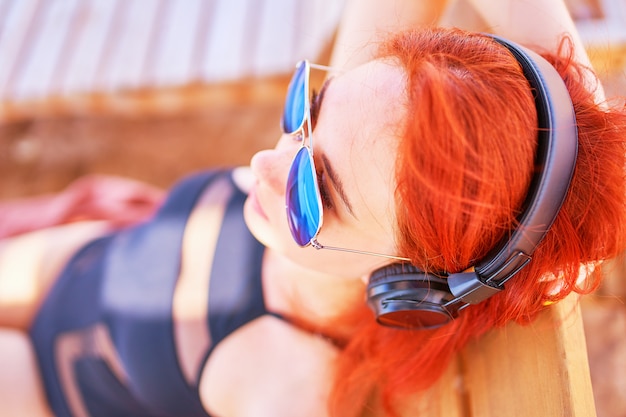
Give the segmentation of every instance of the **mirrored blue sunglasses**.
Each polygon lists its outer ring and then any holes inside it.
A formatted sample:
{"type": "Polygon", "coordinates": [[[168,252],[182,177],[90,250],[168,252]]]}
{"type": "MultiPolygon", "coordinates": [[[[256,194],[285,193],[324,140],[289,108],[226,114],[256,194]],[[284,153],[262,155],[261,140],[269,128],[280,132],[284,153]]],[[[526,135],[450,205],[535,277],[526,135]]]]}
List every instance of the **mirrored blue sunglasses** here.
{"type": "Polygon", "coordinates": [[[289,171],[286,188],[286,204],[288,224],[292,235],[297,244],[302,247],[311,245],[317,249],[327,249],[376,256],[404,261],[410,261],[406,258],[364,251],[335,247],[323,246],[316,240],[323,223],[323,206],[317,179],[317,174],[313,156],[313,137],[310,107],[310,74],[311,68],[327,71],[332,71],[330,67],[310,63],[305,60],[298,63],[288,87],[281,124],[284,133],[292,135],[302,141],[302,145],[296,154],[289,171]],[[308,135],[308,146],[306,139],[308,135]]]}

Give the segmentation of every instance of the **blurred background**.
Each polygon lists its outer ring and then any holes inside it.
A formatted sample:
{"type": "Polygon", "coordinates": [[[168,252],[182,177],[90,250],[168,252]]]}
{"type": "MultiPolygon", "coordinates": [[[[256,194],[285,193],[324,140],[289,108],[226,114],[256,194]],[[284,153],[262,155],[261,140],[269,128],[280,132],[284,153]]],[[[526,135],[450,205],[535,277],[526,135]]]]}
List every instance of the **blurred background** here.
{"type": "Polygon", "coordinates": [[[280,106],[290,73],[296,62],[305,57],[315,60],[328,50],[342,7],[342,1],[246,0],[0,0],[0,199],[58,190],[78,175],[95,172],[131,176],[165,187],[185,173],[217,164],[245,164],[256,150],[273,145],[278,135],[280,106]]]}
{"type": "MultiPolygon", "coordinates": [[[[93,173],[128,176],[165,188],[187,173],[218,165],[246,164],[257,150],[273,146],[280,133],[278,123],[285,87],[295,62],[303,58],[326,63],[344,1],[337,0],[0,0],[0,201],[59,191],[75,179],[93,173]]],[[[582,302],[598,417],[626,417],[626,282],[623,262],[617,262],[600,290],[582,302]]],[[[568,5],[609,97],[626,95],[626,0],[568,0],[568,5]]]]}

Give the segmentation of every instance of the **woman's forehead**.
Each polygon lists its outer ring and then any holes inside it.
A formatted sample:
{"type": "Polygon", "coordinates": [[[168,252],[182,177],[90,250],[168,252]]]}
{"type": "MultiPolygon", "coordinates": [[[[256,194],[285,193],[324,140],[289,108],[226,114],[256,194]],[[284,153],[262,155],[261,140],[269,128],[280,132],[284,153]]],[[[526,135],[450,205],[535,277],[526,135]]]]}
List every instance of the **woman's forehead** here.
{"type": "Polygon", "coordinates": [[[376,217],[384,215],[393,207],[393,191],[395,187],[395,164],[400,131],[406,115],[404,74],[402,69],[383,61],[373,61],[334,78],[326,90],[317,127],[316,141],[334,167],[346,186],[351,199],[355,201],[355,211],[361,212],[365,211],[376,217]]]}
{"type": "Polygon", "coordinates": [[[373,108],[383,106],[387,106],[391,102],[396,102],[404,96],[405,92],[405,77],[403,68],[388,60],[374,60],[338,75],[335,75],[328,90],[335,90],[332,95],[336,95],[335,99],[339,100],[342,98],[347,101],[363,101],[363,104],[368,104],[373,108]]]}
{"type": "Polygon", "coordinates": [[[335,138],[324,142],[323,146],[335,147],[348,152],[355,158],[378,161],[382,156],[375,151],[388,147],[393,150],[397,145],[398,135],[402,133],[406,114],[406,93],[404,72],[400,67],[391,65],[384,61],[373,61],[334,78],[326,90],[320,114],[318,130],[320,135],[335,138]]]}

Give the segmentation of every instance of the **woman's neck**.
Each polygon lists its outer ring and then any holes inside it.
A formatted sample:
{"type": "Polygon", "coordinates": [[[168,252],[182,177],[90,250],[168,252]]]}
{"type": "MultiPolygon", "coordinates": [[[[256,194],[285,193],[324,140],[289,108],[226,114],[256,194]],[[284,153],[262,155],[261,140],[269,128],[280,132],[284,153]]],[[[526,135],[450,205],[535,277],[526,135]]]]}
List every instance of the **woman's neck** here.
{"type": "MultiPolygon", "coordinates": [[[[339,325],[335,320],[359,304],[364,302],[365,285],[359,277],[352,278],[338,277],[322,273],[306,268],[267,248],[264,256],[262,274],[265,302],[269,310],[289,317],[312,328],[326,328],[339,325]]],[[[342,329],[337,336],[342,337],[347,337],[350,329],[342,329]]]]}

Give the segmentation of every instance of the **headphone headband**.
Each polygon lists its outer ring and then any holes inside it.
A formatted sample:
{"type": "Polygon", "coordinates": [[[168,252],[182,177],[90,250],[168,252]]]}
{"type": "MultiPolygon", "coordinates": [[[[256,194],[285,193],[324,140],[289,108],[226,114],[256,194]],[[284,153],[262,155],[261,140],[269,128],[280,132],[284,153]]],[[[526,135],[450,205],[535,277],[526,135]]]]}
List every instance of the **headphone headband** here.
{"type": "Polygon", "coordinates": [[[504,289],[504,283],[517,274],[532,258],[532,254],[552,225],[558,214],[567,194],[576,163],[578,140],[575,114],[569,93],[561,77],[553,66],[537,53],[497,36],[490,37],[508,49],[519,63],[534,93],[538,124],[537,149],[535,159],[535,170],[519,219],[519,225],[513,230],[484,258],[475,265],[472,271],[447,275],[447,294],[439,294],[439,288],[424,296],[420,292],[396,291],[399,282],[421,280],[420,288],[429,288],[433,277],[406,263],[400,268],[391,269],[384,267],[373,273],[368,286],[368,302],[375,312],[380,323],[395,327],[414,328],[438,327],[456,317],[459,311],[469,304],[477,304],[504,289]],[[439,314],[432,316],[433,309],[439,314]]]}

